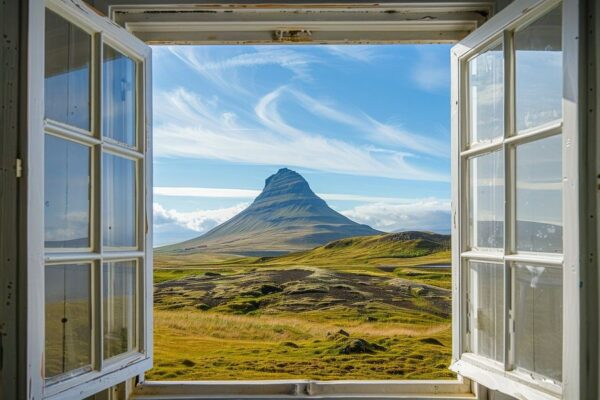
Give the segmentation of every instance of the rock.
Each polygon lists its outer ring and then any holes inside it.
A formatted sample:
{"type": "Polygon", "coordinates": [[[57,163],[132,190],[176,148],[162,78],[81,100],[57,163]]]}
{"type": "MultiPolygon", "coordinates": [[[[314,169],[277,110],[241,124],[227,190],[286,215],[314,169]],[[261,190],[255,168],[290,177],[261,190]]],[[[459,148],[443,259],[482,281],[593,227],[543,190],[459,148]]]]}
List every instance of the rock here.
{"type": "Polygon", "coordinates": [[[440,346],[444,346],[445,345],[438,340],[439,339],[431,338],[424,338],[419,340],[423,343],[424,343],[436,345],[440,346]]]}
{"type": "Polygon", "coordinates": [[[346,331],[342,329],[340,329],[337,333],[337,334],[348,337],[351,335],[346,331]]]}
{"type": "Polygon", "coordinates": [[[289,341],[287,342],[283,342],[282,345],[287,347],[294,348],[299,348],[300,346],[293,342],[289,342],[289,341]]]}
{"type": "Polygon", "coordinates": [[[374,343],[369,343],[368,341],[358,338],[360,339],[355,339],[351,341],[344,347],[340,350],[340,354],[350,354],[373,353],[376,351],[385,351],[386,349],[385,347],[378,345],[374,343]]]}

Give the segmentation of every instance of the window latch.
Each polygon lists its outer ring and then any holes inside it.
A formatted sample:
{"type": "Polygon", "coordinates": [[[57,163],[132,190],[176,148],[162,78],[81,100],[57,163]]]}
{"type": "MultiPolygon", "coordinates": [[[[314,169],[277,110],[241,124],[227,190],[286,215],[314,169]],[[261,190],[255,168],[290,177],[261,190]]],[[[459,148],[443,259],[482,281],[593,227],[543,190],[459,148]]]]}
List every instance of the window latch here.
{"type": "Polygon", "coordinates": [[[15,171],[17,179],[22,177],[22,161],[19,157],[18,159],[17,157],[15,165],[15,171]]]}

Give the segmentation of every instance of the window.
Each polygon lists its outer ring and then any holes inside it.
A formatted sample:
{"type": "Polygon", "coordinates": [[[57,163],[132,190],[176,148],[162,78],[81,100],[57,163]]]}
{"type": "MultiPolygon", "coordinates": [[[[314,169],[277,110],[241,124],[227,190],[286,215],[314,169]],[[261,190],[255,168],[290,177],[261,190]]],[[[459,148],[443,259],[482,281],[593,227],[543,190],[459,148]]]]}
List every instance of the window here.
{"type": "Polygon", "coordinates": [[[461,182],[461,212],[466,223],[457,228],[464,239],[460,245],[460,278],[467,290],[463,298],[463,322],[460,358],[473,364],[508,373],[511,378],[556,395],[561,392],[562,372],[563,266],[562,99],[562,4],[547,4],[542,11],[488,37],[483,46],[459,56],[459,68],[463,69],[462,95],[467,106],[463,108],[466,122],[459,137],[461,182]]]}
{"type": "Polygon", "coordinates": [[[125,45],[119,38],[121,32],[117,27],[107,28],[105,20],[81,17],[78,10],[58,2],[49,2],[45,10],[44,149],[44,246],[45,250],[44,283],[44,356],[43,376],[46,396],[64,396],[65,391],[101,375],[133,365],[150,362],[144,325],[146,313],[143,282],[147,274],[145,203],[146,173],[145,169],[146,139],[141,116],[145,114],[144,63],[149,54],[148,47],[139,43],[125,45]]]}

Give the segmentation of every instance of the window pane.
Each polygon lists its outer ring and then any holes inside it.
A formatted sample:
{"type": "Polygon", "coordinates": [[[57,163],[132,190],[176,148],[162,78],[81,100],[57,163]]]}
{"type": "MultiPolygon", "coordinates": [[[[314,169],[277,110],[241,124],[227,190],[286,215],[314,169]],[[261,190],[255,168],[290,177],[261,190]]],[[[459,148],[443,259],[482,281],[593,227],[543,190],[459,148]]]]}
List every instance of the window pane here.
{"type": "Polygon", "coordinates": [[[91,327],[90,264],[72,264],[70,265],[51,265],[45,267],[45,377],[48,378],[90,365],[91,361],[91,327]]]}
{"type": "Polygon", "coordinates": [[[136,106],[135,97],[135,75],[136,67],[134,61],[109,46],[104,45],[103,50],[103,117],[103,135],[128,145],[135,145],[136,106]]]}
{"type": "Polygon", "coordinates": [[[536,265],[518,264],[513,270],[515,274],[514,300],[515,316],[515,344],[516,366],[561,382],[562,372],[562,269],[536,265]]]}
{"type": "Polygon", "coordinates": [[[136,261],[126,261],[124,262],[103,263],[103,299],[104,319],[103,323],[104,329],[104,355],[105,359],[133,350],[135,346],[136,328],[136,309],[135,305],[136,293],[136,261]]]}
{"type": "Polygon", "coordinates": [[[136,171],[135,161],[107,153],[103,154],[103,217],[104,221],[103,238],[104,245],[110,247],[134,247],[136,244],[136,179],[135,175],[136,171]]]}
{"type": "Polygon", "coordinates": [[[469,262],[469,323],[471,335],[471,352],[502,362],[504,358],[504,280],[503,265],[499,264],[480,262],[469,262]]]}
{"type": "Polygon", "coordinates": [[[45,49],[45,117],[57,121],[90,131],[90,82],[91,36],[79,28],[71,24],[51,11],[46,10],[45,49]]]}
{"type": "Polygon", "coordinates": [[[562,136],[558,135],[526,144],[517,147],[516,156],[516,215],[517,219],[516,234],[516,250],[556,253],[562,252],[562,155],[562,136]]]}
{"type": "Polygon", "coordinates": [[[487,142],[504,135],[504,67],[503,46],[500,44],[469,61],[469,94],[470,128],[470,143],[487,142]]]}
{"type": "Polygon", "coordinates": [[[561,30],[562,10],[560,6],[515,34],[516,122],[518,132],[562,119],[562,57],[561,30]]]}
{"type": "Polygon", "coordinates": [[[86,146],[50,135],[46,135],[45,142],[45,163],[44,192],[45,200],[44,215],[45,229],[45,248],[86,248],[90,246],[90,149],[86,146]]]}
{"type": "Polygon", "coordinates": [[[503,151],[496,151],[482,156],[471,158],[469,162],[470,188],[469,196],[470,218],[469,224],[471,249],[502,248],[504,244],[504,160],[503,151]]]}

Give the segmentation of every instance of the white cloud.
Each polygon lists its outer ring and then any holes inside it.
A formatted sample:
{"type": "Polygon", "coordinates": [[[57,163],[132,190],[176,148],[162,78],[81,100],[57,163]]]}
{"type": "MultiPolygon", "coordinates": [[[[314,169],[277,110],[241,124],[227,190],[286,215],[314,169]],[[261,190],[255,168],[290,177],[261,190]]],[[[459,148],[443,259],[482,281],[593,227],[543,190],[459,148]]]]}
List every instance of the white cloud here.
{"type": "MultiPolygon", "coordinates": [[[[188,197],[211,198],[227,198],[254,199],[260,194],[260,190],[241,189],[231,188],[214,188],[192,187],[154,187],[154,194],[157,195],[173,197],[188,197]]],[[[376,202],[385,203],[392,203],[416,201],[416,200],[393,197],[373,196],[346,194],[341,194],[317,193],[318,196],[325,200],[332,201],[376,202]]]]}
{"type": "Polygon", "coordinates": [[[444,58],[440,57],[432,52],[425,48],[419,51],[419,60],[415,63],[412,76],[415,81],[422,89],[430,92],[445,88],[450,84],[450,66],[448,57],[444,58]]]}
{"type": "Polygon", "coordinates": [[[184,89],[158,94],[155,99],[155,108],[160,111],[161,117],[155,128],[155,156],[163,156],[217,159],[233,162],[266,165],[283,165],[339,173],[392,178],[437,181],[448,181],[448,175],[425,170],[408,162],[406,153],[392,150],[384,152],[374,149],[304,131],[290,125],[279,115],[277,99],[285,91],[284,86],[261,97],[255,108],[254,120],[243,125],[230,110],[219,110],[215,105],[184,89]]]}
{"type": "Polygon", "coordinates": [[[319,48],[328,53],[335,56],[345,59],[355,61],[366,62],[370,62],[379,56],[379,54],[374,46],[366,45],[326,45],[324,46],[320,46],[319,48]]]}
{"type": "Polygon", "coordinates": [[[180,212],[174,209],[167,209],[158,203],[154,203],[153,213],[154,215],[154,223],[155,227],[163,227],[167,225],[175,225],[179,227],[199,233],[203,233],[228,220],[248,207],[248,203],[241,203],[231,207],[216,209],[202,210],[198,210],[190,212],[180,212]]]}
{"type": "Polygon", "coordinates": [[[214,59],[213,52],[203,46],[169,46],[168,50],[184,63],[213,84],[229,90],[251,94],[239,80],[238,73],[239,68],[256,67],[270,65],[275,65],[288,70],[297,78],[304,79],[310,79],[309,72],[309,65],[319,61],[313,56],[287,48],[268,47],[254,46],[254,52],[246,52],[220,59],[214,59]]]}
{"type": "Polygon", "coordinates": [[[346,211],[341,211],[342,214],[357,222],[369,225],[376,229],[388,232],[411,230],[429,230],[439,232],[449,232],[450,228],[450,201],[432,198],[413,201],[415,202],[399,204],[376,203],[361,205],[346,211]]]}

